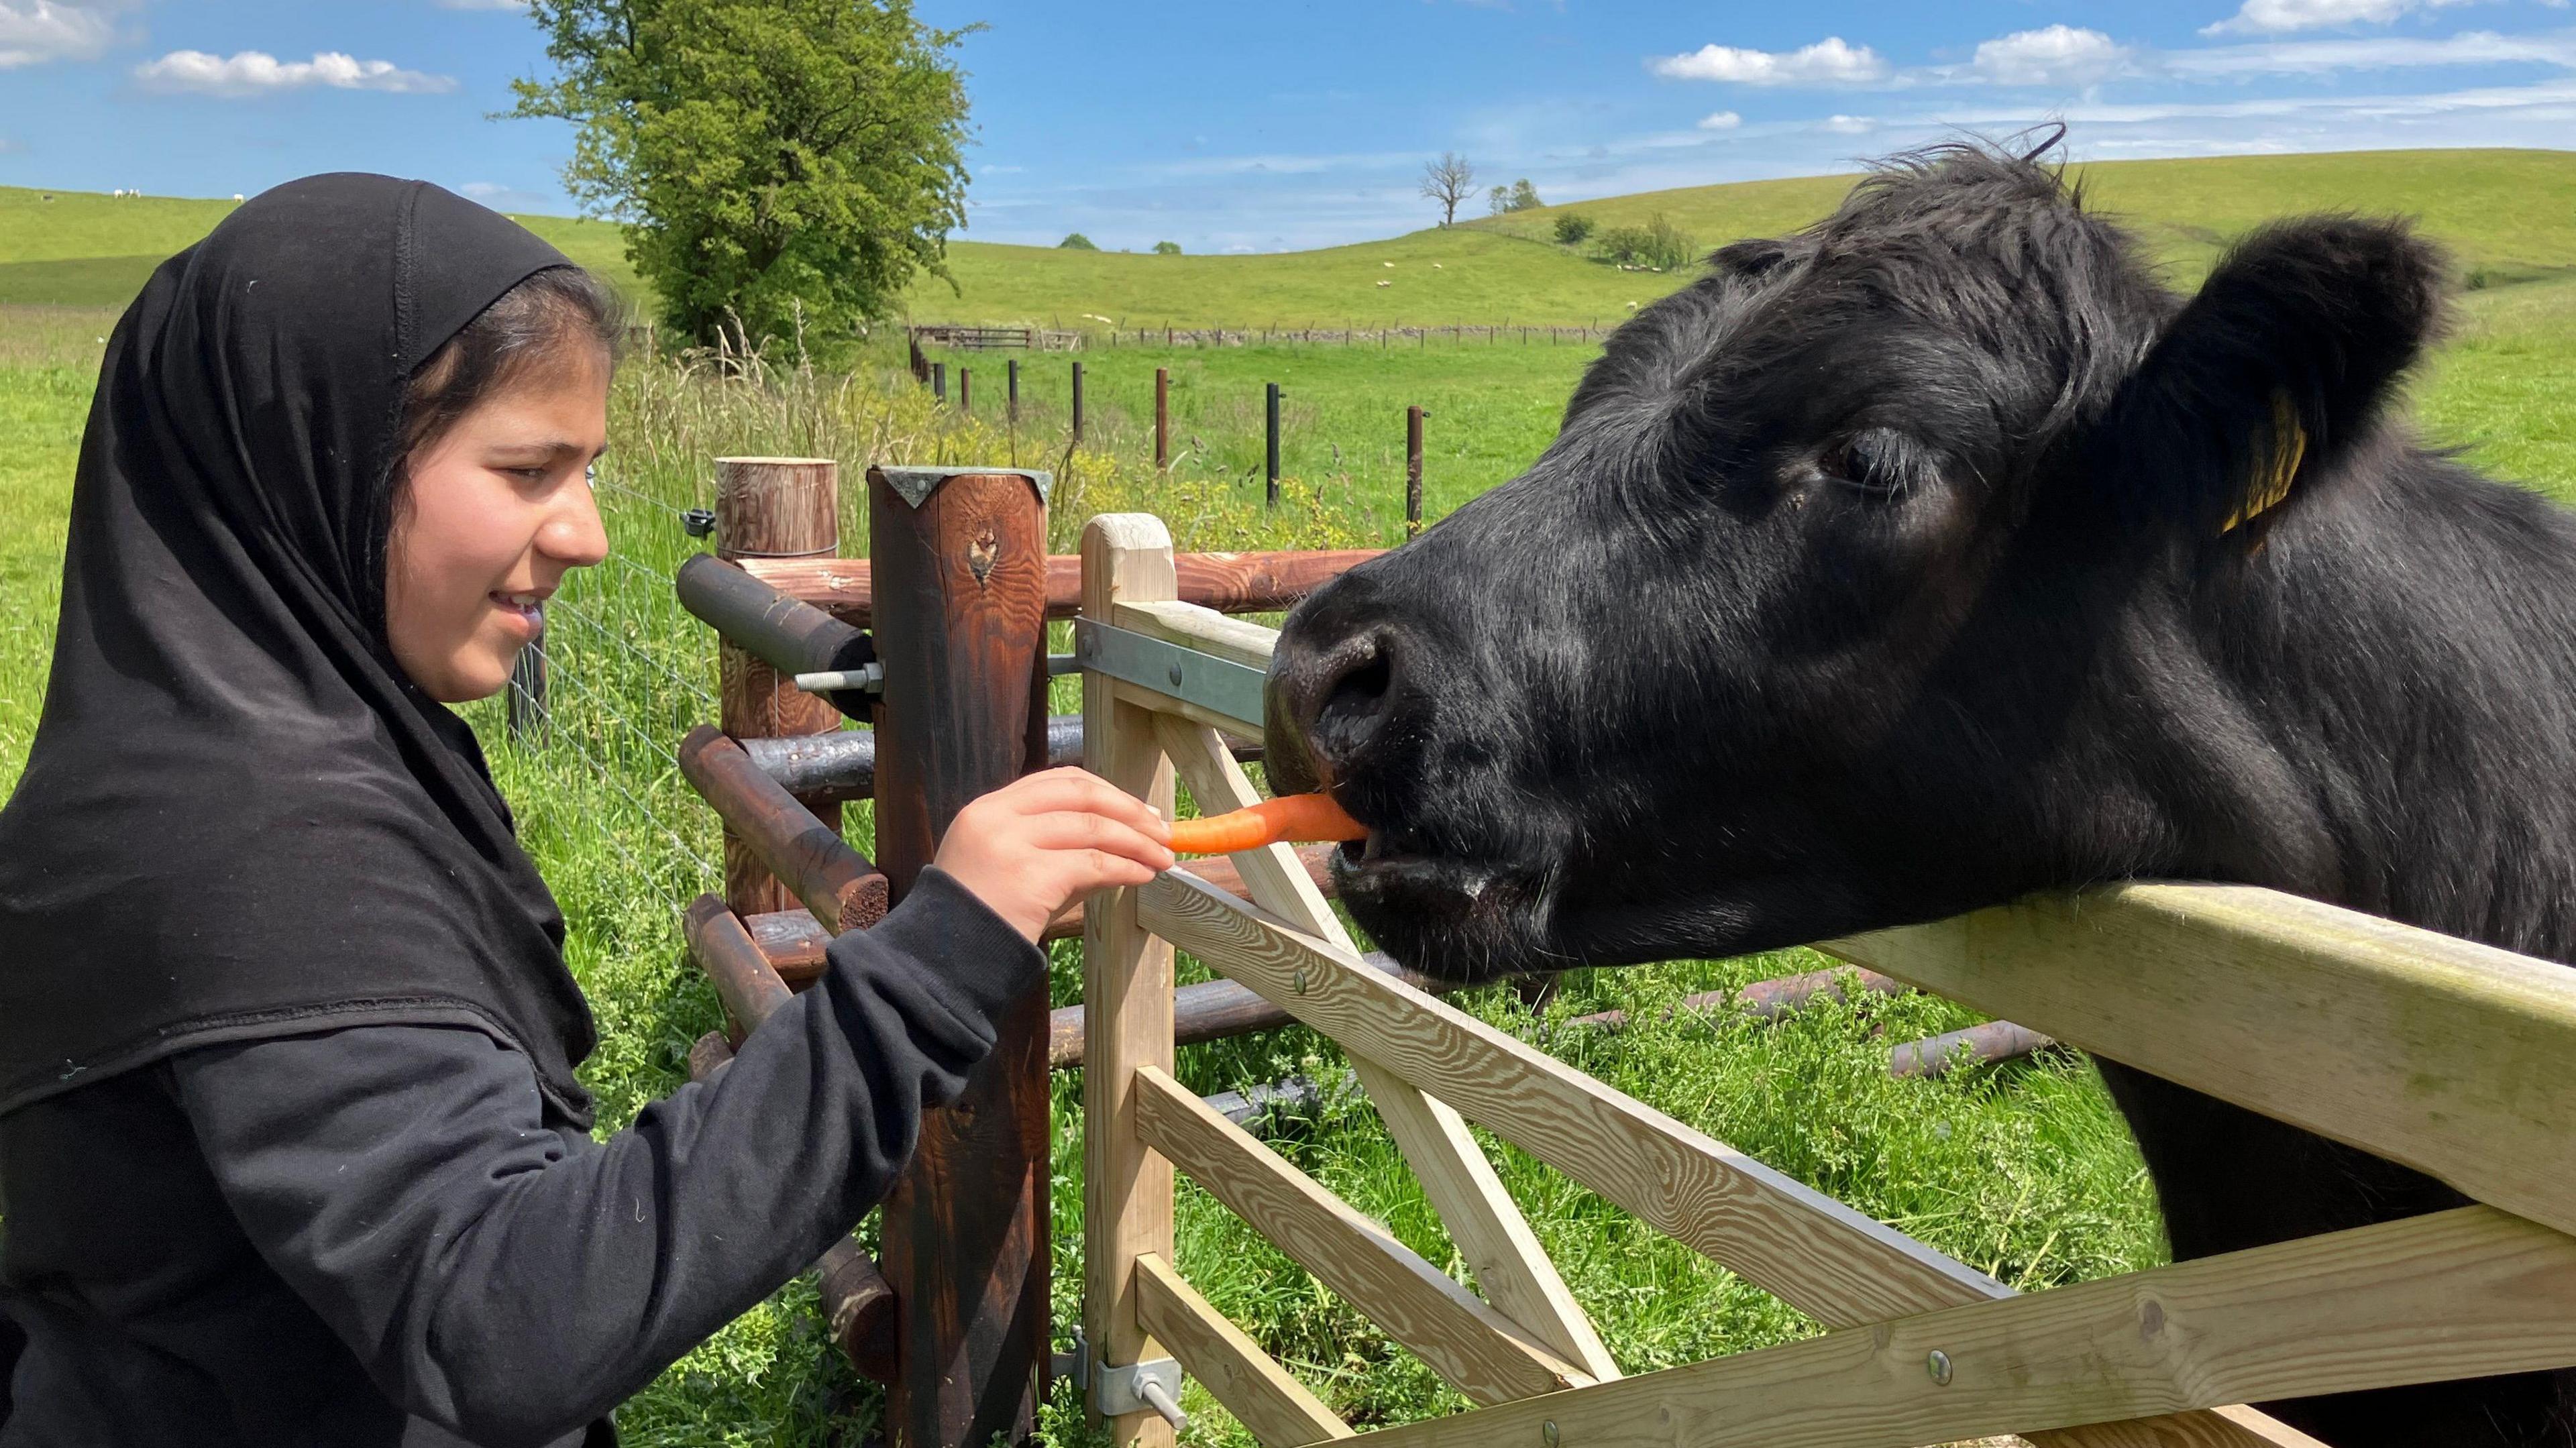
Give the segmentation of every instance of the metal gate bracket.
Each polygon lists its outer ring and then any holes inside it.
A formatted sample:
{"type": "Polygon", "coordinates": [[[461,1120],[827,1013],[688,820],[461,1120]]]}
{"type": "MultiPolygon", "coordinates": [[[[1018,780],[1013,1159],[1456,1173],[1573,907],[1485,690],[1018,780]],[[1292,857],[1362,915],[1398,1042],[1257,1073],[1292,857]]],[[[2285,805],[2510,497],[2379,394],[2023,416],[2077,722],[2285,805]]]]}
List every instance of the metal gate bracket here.
{"type": "Polygon", "coordinates": [[[1176,1360],[1166,1357],[1126,1366],[1093,1365],[1090,1369],[1094,1386],[1094,1408],[1101,1416],[1108,1417],[1143,1411],[1154,1411],[1171,1423],[1175,1431],[1185,1430],[1189,1418],[1177,1407],[1183,1372],[1176,1360]]]}
{"type": "Polygon", "coordinates": [[[1091,619],[1075,620],[1075,656],[1081,667],[1174,697],[1245,725],[1248,733],[1259,734],[1263,719],[1264,671],[1091,619]]]}

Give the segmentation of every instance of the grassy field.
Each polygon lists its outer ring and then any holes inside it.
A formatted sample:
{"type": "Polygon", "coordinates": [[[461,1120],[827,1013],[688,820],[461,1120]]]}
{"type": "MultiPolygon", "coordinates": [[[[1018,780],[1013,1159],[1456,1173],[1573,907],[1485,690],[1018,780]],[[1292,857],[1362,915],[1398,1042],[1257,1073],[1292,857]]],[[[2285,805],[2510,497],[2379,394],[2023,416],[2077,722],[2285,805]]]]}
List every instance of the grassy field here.
{"type": "MultiPolygon", "coordinates": [[[[939,411],[880,355],[846,379],[783,369],[730,379],[704,366],[639,360],[620,376],[600,494],[616,554],[569,584],[553,608],[554,726],[538,741],[508,741],[497,704],[472,710],[532,852],[565,906],[571,962],[599,1012],[603,1044],[585,1070],[611,1129],[681,1081],[686,1045],[718,1020],[714,997],[679,952],[677,907],[716,881],[714,820],[677,777],[671,744],[714,713],[711,637],[674,605],[669,570],[693,550],[676,510],[704,502],[713,457],[739,451],[837,456],[851,479],[868,463],[1010,460],[1057,468],[1056,546],[1092,512],[1144,508],[1169,518],[1182,547],[1328,546],[1390,540],[1400,532],[1402,407],[1430,408],[1427,484],[1434,517],[1517,471],[1549,441],[1566,392],[1593,347],[1435,342],[1412,347],[1113,348],[1086,355],[1092,426],[1084,449],[1066,452],[1063,356],[1028,359],[1019,427],[1001,421],[1001,357],[949,357],[977,371],[974,416],[939,411]],[[1259,500],[1261,382],[1287,387],[1287,506],[1267,512],[1259,500]],[[1145,428],[1154,366],[1172,367],[1179,457],[1168,479],[1149,466],[1145,428]]],[[[1774,1026],[1661,1012],[1682,993],[1818,966],[1795,952],[1577,976],[1538,1014],[1498,991],[1468,1005],[1635,1095],[2018,1286],[2047,1286],[2152,1264],[2163,1251],[2137,1158],[2089,1067],[2058,1057],[1931,1083],[1885,1077],[1887,1043],[1973,1019],[1924,996],[1819,1007],[1774,1026]],[[1616,1036],[1559,1029],[1565,1017],[1623,1004],[1641,1024],[1616,1036]]],[[[2550,274],[2576,258],[2568,212],[2518,221],[2520,202],[2457,243],[2500,271],[2463,300],[2459,337],[2417,383],[2416,408],[2428,432],[2487,467],[2566,500],[2576,493],[2576,278],[2550,274]]],[[[72,467],[109,309],[0,304],[0,612],[0,793],[16,779],[39,706],[72,467]]],[[[1624,1368],[1635,1371],[1796,1337],[1815,1325],[1489,1138],[1497,1166],[1624,1368]]],[[[620,1414],[633,1444],[856,1445],[875,1423],[877,1396],[837,1360],[800,1281],[675,1366],[620,1414]]],[[[1461,1407],[1454,1395],[1220,1207],[1185,1185],[1179,1211],[1179,1261],[1191,1280],[1359,1425],[1380,1426],[1461,1407]]],[[[1467,1275],[1363,1100],[1333,1089],[1318,1117],[1282,1137],[1280,1149],[1435,1262],[1467,1275]]],[[[209,203],[98,202],[107,218],[71,240],[36,239],[0,209],[0,290],[51,266],[106,274],[210,225],[209,203]]],[[[1304,1075],[1331,1086],[1343,1077],[1330,1043],[1292,1029],[1183,1051],[1180,1075],[1203,1092],[1304,1075]]],[[[1056,1091],[1055,1242],[1059,1343],[1069,1338],[1080,1277],[1080,1084],[1065,1076],[1056,1091]]],[[[2192,204],[2179,226],[2240,227],[2267,208],[2260,168],[2192,204]]],[[[1844,182],[1821,180],[1745,202],[1746,229],[1776,230],[1824,208],[1844,182]]],[[[1474,246],[1637,282],[1527,240],[1468,228],[1378,245],[1474,246]]],[[[1228,259],[1179,258],[1214,320],[1247,321],[1228,259]]],[[[1249,1442],[1193,1384],[1193,1448],[1249,1442]]],[[[1046,1414],[1052,1440],[1080,1441],[1079,1412],[1061,1386],[1046,1414]]],[[[844,550],[865,552],[863,490],[846,487],[844,550]]],[[[1102,287],[1173,258],[1094,257],[1102,287]]],[[[1075,950],[1056,949],[1057,1001],[1079,994],[1075,950]]],[[[615,244],[602,230],[564,222],[584,245],[615,244]]],[[[1345,257],[1325,252],[1317,275],[1342,277],[1345,257]]]]}

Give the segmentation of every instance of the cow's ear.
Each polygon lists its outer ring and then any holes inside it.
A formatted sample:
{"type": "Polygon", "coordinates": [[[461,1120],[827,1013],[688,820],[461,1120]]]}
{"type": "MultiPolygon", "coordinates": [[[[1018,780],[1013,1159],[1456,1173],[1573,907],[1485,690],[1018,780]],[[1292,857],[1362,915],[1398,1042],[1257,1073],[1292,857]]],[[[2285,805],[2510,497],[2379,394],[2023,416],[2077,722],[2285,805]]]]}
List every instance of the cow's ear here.
{"type": "Polygon", "coordinates": [[[2289,220],[2255,232],[2228,253],[2119,390],[2100,436],[2119,494],[2131,508],[2182,523],[2200,535],[2258,547],[2274,522],[2365,435],[2401,376],[2435,338],[2441,323],[2445,267],[2441,254],[2400,221],[2326,216],[2289,220]]]}
{"type": "Polygon", "coordinates": [[[1749,238],[1728,244],[1710,254],[1706,261],[1712,272],[1751,279],[1761,277],[1776,268],[1796,254],[1797,248],[1791,241],[1779,239],[1749,238]]]}

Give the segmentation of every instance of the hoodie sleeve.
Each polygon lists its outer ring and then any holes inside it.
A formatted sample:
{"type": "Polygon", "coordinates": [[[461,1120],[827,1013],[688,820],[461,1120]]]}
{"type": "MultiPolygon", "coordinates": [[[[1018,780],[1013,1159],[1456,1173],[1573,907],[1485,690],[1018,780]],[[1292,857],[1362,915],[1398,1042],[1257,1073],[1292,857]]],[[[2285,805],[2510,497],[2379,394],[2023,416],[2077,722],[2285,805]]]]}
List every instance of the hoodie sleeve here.
{"type": "Polygon", "coordinates": [[[834,940],[823,978],[764,1022],[715,1081],[685,1086],[604,1142],[547,1126],[528,1059],[469,1029],[409,1026],[365,1027],[187,1051],[176,1062],[180,1101],[227,1200],[258,1251],[354,1352],[383,1391],[401,1407],[480,1444],[545,1443],[606,1412],[695,1345],[807,1267],[883,1196],[917,1144],[921,1111],[953,1100],[995,1040],[997,1016],[1044,981],[1045,956],[945,873],[931,868],[882,924],[834,940]]]}

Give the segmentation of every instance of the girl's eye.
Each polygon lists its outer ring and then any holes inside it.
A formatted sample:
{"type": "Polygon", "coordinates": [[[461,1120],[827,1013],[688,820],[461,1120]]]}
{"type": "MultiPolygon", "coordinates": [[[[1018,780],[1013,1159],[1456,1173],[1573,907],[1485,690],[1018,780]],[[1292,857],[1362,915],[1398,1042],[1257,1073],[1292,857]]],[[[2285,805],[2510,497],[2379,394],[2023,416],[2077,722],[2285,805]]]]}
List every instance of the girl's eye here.
{"type": "Polygon", "coordinates": [[[1823,476],[1866,493],[1883,496],[1899,495],[1911,485],[1922,466],[1920,450],[1898,434],[1882,429],[1874,429],[1854,435],[1830,446],[1819,456],[1816,466],[1823,476]]]}

